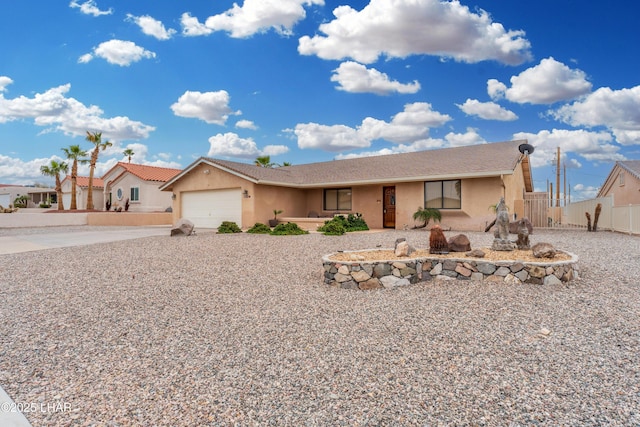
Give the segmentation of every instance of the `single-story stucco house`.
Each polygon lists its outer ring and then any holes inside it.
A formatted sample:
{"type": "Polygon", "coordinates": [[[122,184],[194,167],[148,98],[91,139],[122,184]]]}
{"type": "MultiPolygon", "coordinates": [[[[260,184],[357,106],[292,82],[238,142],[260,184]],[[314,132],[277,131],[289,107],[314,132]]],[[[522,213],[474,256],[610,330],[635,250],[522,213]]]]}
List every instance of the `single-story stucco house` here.
{"type": "Polygon", "coordinates": [[[617,161],[599,191],[597,197],[604,197],[613,195],[613,206],[624,206],[640,204],[640,160],[630,160],[626,161],[617,161]]]}
{"type": "Polygon", "coordinates": [[[282,210],[281,221],[289,221],[312,217],[326,217],[336,214],[361,213],[371,229],[390,228],[401,229],[417,225],[412,217],[419,207],[433,207],[441,210],[443,227],[461,230],[481,230],[496,217],[491,208],[503,196],[512,213],[520,217],[525,216],[524,205],[525,194],[534,191],[529,158],[518,150],[526,141],[522,140],[460,147],[314,163],[273,168],[265,168],[251,164],[201,157],[159,188],[172,193],[174,223],[181,218],[190,219],[197,227],[215,228],[223,221],[233,221],[243,228],[252,227],[256,222],[266,223],[275,216],[273,210],[282,210]]]}
{"type": "MultiPolygon", "coordinates": [[[[76,176],[76,208],[79,210],[86,210],[89,184],[89,177],[83,176],[76,176]]],[[[104,185],[102,179],[95,177],[93,179],[93,200],[95,209],[100,210],[104,203],[103,194],[103,189],[104,185]]],[[[70,175],[67,175],[61,183],[63,206],[65,210],[69,210],[71,206],[71,196],[72,180],[70,175]]]]}
{"type": "Polygon", "coordinates": [[[28,206],[29,208],[38,207],[42,203],[57,203],[55,189],[43,187],[27,186],[8,184],[0,184],[0,206],[7,208],[11,205],[13,206],[15,199],[20,196],[26,195],[29,197],[28,206]]]}
{"type": "Polygon", "coordinates": [[[159,186],[163,184],[181,172],[181,169],[168,168],[122,162],[119,162],[103,175],[104,188],[100,188],[103,201],[102,205],[96,203],[96,207],[100,206],[105,210],[105,203],[109,200],[112,210],[117,207],[124,207],[128,198],[130,212],[162,212],[172,206],[172,201],[170,193],[160,191],[159,186]]]}

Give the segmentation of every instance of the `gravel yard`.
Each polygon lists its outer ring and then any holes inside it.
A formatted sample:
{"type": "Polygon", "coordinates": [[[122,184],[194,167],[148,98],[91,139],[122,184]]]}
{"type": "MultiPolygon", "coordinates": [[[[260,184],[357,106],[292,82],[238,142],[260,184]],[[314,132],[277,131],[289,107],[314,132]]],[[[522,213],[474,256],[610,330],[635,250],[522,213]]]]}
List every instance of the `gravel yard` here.
{"type": "MultiPolygon", "coordinates": [[[[415,230],[326,236],[319,234],[284,236],[200,233],[191,237],[159,237],[0,256],[0,384],[16,403],[45,405],[25,415],[34,426],[376,426],[503,425],[640,426],[640,237],[604,232],[535,230],[531,244],[543,241],[578,255],[581,278],[567,285],[551,286],[493,284],[466,281],[430,282],[390,290],[354,291],[331,288],[323,284],[321,256],[340,250],[392,247],[397,237],[405,237],[415,247],[428,247],[428,231],[415,230]]],[[[466,233],[474,246],[491,246],[492,233],[466,233]]]]}

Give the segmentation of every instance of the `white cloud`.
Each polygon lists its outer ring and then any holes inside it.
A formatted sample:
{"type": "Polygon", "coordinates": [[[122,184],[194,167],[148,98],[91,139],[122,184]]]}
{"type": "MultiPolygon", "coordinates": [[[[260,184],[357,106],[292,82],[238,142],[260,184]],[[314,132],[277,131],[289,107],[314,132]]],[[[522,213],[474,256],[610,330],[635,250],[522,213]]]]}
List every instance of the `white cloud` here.
{"type": "Polygon", "coordinates": [[[547,104],[576,98],[589,92],[593,86],[587,81],[585,73],[580,70],[574,70],[550,57],[543,60],[537,65],[526,70],[510,79],[511,84],[510,88],[494,79],[488,81],[488,92],[495,100],[505,96],[509,100],[516,103],[547,104]]]}
{"type": "Polygon", "coordinates": [[[107,118],[102,117],[103,112],[98,106],[92,105],[87,107],[78,100],[65,96],[71,89],[71,84],[66,84],[48,90],[43,93],[37,93],[31,98],[21,96],[11,99],[6,99],[0,92],[0,123],[23,119],[33,119],[36,125],[49,127],[44,131],[61,131],[68,135],[85,136],[87,129],[96,129],[103,133],[104,138],[127,139],[135,139],[146,138],[156,128],[122,116],[107,118]]]}
{"type": "Polygon", "coordinates": [[[159,40],[167,40],[171,38],[177,31],[173,29],[166,29],[162,22],[155,19],[148,15],[139,16],[135,16],[131,14],[127,14],[126,20],[133,22],[139,26],[144,34],[152,36],[159,40]]]}
{"type": "Polygon", "coordinates": [[[487,82],[487,91],[490,97],[494,100],[498,100],[504,98],[507,88],[504,83],[500,82],[496,79],[489,79],[487,82]]]}
{"type": "Polygon", "coordinates": [[[345,159],[367,157],[383,155],[421,151],[432,149],[441,148],[446,144],[442,139],[436,139],[426,138],[428,139],[419,140],[409,144],[400,144],[374,151],[367,151],[356,153],[340,154],[334,157],[336,160],[345,159]]]}
{"type": "Polygon", "coordinates": [[[410,104],[406,104],[404,110],[393,116],[390,122],[369,117],[365,118],[356,129],[345,125],[334,125],[330,126],[314,123],[298,124],[294,132],[298,139],[298,146],[302,149],[311,148],[329,151],[343,151],[353,149],[369,147],[374,140],[381,139],[396,143],[413,143],[427,138],[430,128],[440,126],[451,120],[450,116],[432,110],[431,104],[418,102],[410,104]]]}
{"type": "Polygon", "coordinates": [[[183,28],[183,34],[190,36],[205,35],[215,31],[225,31],[235,38],[244,38],[273,29],[278,33],[287,36],[292,34],[293,25],[306,17],[304,6],[324,5],[324,0],[245,0],[241,6],[235,3],[232,8],[220,14],[208,17],[203,24],[187,13],[183,14],[181,21],[183,28]]]}
{"type": "Polygon", "coordinates": [[[13,80],[10,78],[6,76],[0,76],[0,93],[4,92],[6,90],[6,86],[7,86],[13,83],[13,80]]]}
{"type": "Polygon", "coordinates": [[[79,8],[82,14],[92,15],[95,17],[102,15],[109,15],[113,13],[112,7],[105,11],[101,11],[94,0],[88,0],[80,4],[77,0],[72,0],[69,5],[72,8],[79,8]]]}
{"type": "Polygon", "coordinates": [[[230,157],[245,158],[249,159],[264,155],[276,155],[288,152],[289,148],[283,145],[266,145],[263,150],[258,149],[257,145],[252,138],[242,138],[235,133],[230,132],[223,134],[218,134],[209,138],[210,148],[208,154],[211,157],[230,157]]]}
{"type": "Polygon", "coordinates": [[[193,17],[190,13],[186,12],[182,14],[181,18],[182,34],[186,36],[199,36],[211,34],[214,31],[208,28],[203,24],[199,22],[197,18],[193,17]]]}
{"type": "Polygon", "coordinates": [[[364,148],[370,146],[370,141],[361,136],[356,129],[343,125],[333,125],[331,126],[314,123],[308,123],[304,124],[297,124],[295,128],[294,132],[298,139],[298,147],[302,149],[322,149],[328,151],[342,151],[357,148],[364,148]]]}
{"type": "Polygon", "coordinates": [[[506,31],[502,24],[492,21],[490,16],[483,10],[472,12],[457,0],[444,2],[439,0],[372,0],[360,12],[347,5],[337,7],[333,12],[335,19],[320,26],[319,31],[325,35],[305,36],[300,38],[298,50],[302,55],[316,55],[321,58],[338,60],[348,58],[367,64],[374,62],[382,55],[402,58],[416,54],[426,54],[453,58],[458,61],[472,63],[487,60],[493,60],[512,65],[520,64],[530,59],[530,44],[523,31],[506,31]]]}
{"type": "Polygon", "coordinates": [[[551,114],[556,118],[573,126],[585,126],[589,127],[602,126],[610,128],[619,143],[625,145],[640,144],[640,85],[629,89],[613,90],[607,87],[601,88],[572,104],[563,106],[551,114]]]}
{"type": "Polygon", "coordinates": [[[429,128],[441,126],[452,119],[451,117],[433,110],[431,104],[422,102],[413,103],[405,105],[404,111],[400,112],[393,116],[391,121],[389,122],[368,117],[364,119],[358,131],[364,138],[370,141],[381,139],[387,140],[392,142],[403,143],[415,141],[427,137],[429,132],[429,128]]]}
{"type": "Polygon", "coordinates": [[[463,105],[456,104],[465,114],[479,117],[486,120],[511,121],[517,120],[518,116],[514,113],[493,102],[481,102],[477,100],[467,99],[463,105]]]}
{"type": "Polygon", "coordinates": [[[583,184],[576,184],[573,189],[572,199],[582,200],[586,200],[596,198],[600,188],[592,186],[586,186],[583,184]],[[577,195],[574,193],[578,193],[577,195]]]}
{"type": "Polygon", "coordinates": [[[625,160],[624,156],[618,152],[621,147],[611,144],[612,137],[610,133],[606,132],[593,132],[581,129],[579,130],[572,130],[554,129],[550,131],[546,130],[539,131],[538,134],[522,132],[513,135],[514,140],[526,139],[530,144],[534,146],[534,153],[529,156],[533,167],[545,166],[551,164],[555,158],[557,151],[557,147],[560,147],[563,156],[573,153],[582,157],[589,161],[600,162],[625,160]]]}
{"type": "Polygon", "coordinates": [[[488,143],[477,133],[476,129],[468,128],[466,132],[462,134],[455,133],[451,132],[446,135],[445,138],[451,147],[456,147],[474,145],[483,144],[488,143]]]}
{"type": "Polygon", "coordinates": [[[353,93],[374,93],[380,95],[386,95],[393,92],[408,94],[417,93],[420,89],[420,84],[416,81],[406,84],[390,80],[388,75],[372,68],[368,69],[363,65],[352,61],[342,62],[337,69],[333,70],[331,81],[337,82],[339,85],[337,89],[353,93]]]}
{"type": "Polygon", "coordinates": [[[86,63],[90,61],[95,57],[100,57],[106,60],[107,62],[121,66],[129,66],[132,62],[137,62],[143,59],[155,58],[156,54],[141,47],[130,41],[112,39],[99,45],[93,49],[93,53],[89,53],[82,55],[77,62],[86,63]]]}
{"type": "Polygon", "coordinates": [[[257,130],[258,128],[253,121],[247,120],[240,120],[236,122],[235,127],[244,129],[257,130]]]}
{"type": "Polygon", "coordinates": [[[186,91],[171,107],[176,116],[199,119],[211,124],[224,125],[230,115],[240,115],[240,111],[235,112],[229,107],[230,95],[224,90],[213,92],[186,91]]]}

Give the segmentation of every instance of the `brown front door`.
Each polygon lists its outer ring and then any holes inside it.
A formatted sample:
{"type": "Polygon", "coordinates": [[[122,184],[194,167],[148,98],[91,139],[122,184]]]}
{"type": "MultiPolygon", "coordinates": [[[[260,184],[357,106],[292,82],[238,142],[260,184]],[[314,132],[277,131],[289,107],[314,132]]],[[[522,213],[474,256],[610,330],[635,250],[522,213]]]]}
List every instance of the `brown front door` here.
{"type": "Polygon", "coordinates": [[[396,212],[396,206],[395,187],[383,187],[383,228],[395,228],[396,224],[395,214],[396,212]]]}

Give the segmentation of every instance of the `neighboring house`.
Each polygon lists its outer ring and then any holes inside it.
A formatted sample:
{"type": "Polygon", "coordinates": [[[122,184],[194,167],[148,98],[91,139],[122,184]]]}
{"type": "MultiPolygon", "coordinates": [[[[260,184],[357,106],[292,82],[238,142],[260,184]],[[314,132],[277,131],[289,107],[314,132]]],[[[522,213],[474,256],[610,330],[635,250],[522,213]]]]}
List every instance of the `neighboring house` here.
{"type": "Polygon", "coordinates": [[[103,210],[107,201],[111,203],[111,210],[121,206],[124,210],[127,199],[129,200],[129,211],[136,212],[163,212],[172,206],[171,194],[160,191],[159,186],[163,184],[182,171],[179,169],[167,168],[121,162],[119,162],[101,177],[104,184],[102,199],[103,210]]]}
{"type": "Polygon", "coordinates": [[[613,195],[613,206],[627,206],[631,204],[640,204],[640,160],[630,160],[628,161],[617,161],[599,191],[597,197],[604,197],[613,195]]]}
{"type": "Polygon", "coordinates": [[[525,193],[533,190],[529,158],[519,152],[519,146],[527,141],[506,142],[406,153],[270,168],[211,158],[200,158],[159,188],[173,194],[173,219],[187,218],[200,227],[216,227],[223,221],[233,221],[243,228],[251,227],[257,222],[266,223],[273,218],[273,210],[284,210],[283,217],[330,216],[336,214],[361,213],[370,228],[401,228],[417,226],[412,217],[419,207],[433,207],[441,209],[443,226],[460,230],[481,230],[496,217],[490,209],[502,196],[513,213],[523,217],[525,193]]]}
{"type": "MultiPolygon", "coordinates": [[[[79,210],[86,210],[87,202],[89,183],[89,177],[81,176],[76,177],[76,208],[79,210]]],[[[104,209],[104,202],[103,189],[104,185],[102,179],[95,177],[93,179],[93,195],[94,209],[99,210],[104,209]]],[[[63,199],[63,205],[65,210],[69,210],[71,206],[71,190],[72,184],[70,175],[67,175],[61,183],[63,199]]]]}
{"type": "Polygon", "coordinates": [[[28,207],[39,207],[40,203],[49,201],[54,204],[56,203],[56,194],[55,189],[30,186],[21,186],[0,184],[0,205],[7,209],[9,205],[13,205],[15,199],[22,195],[28,195],[30,200],[29,199],[28,207]]]}

